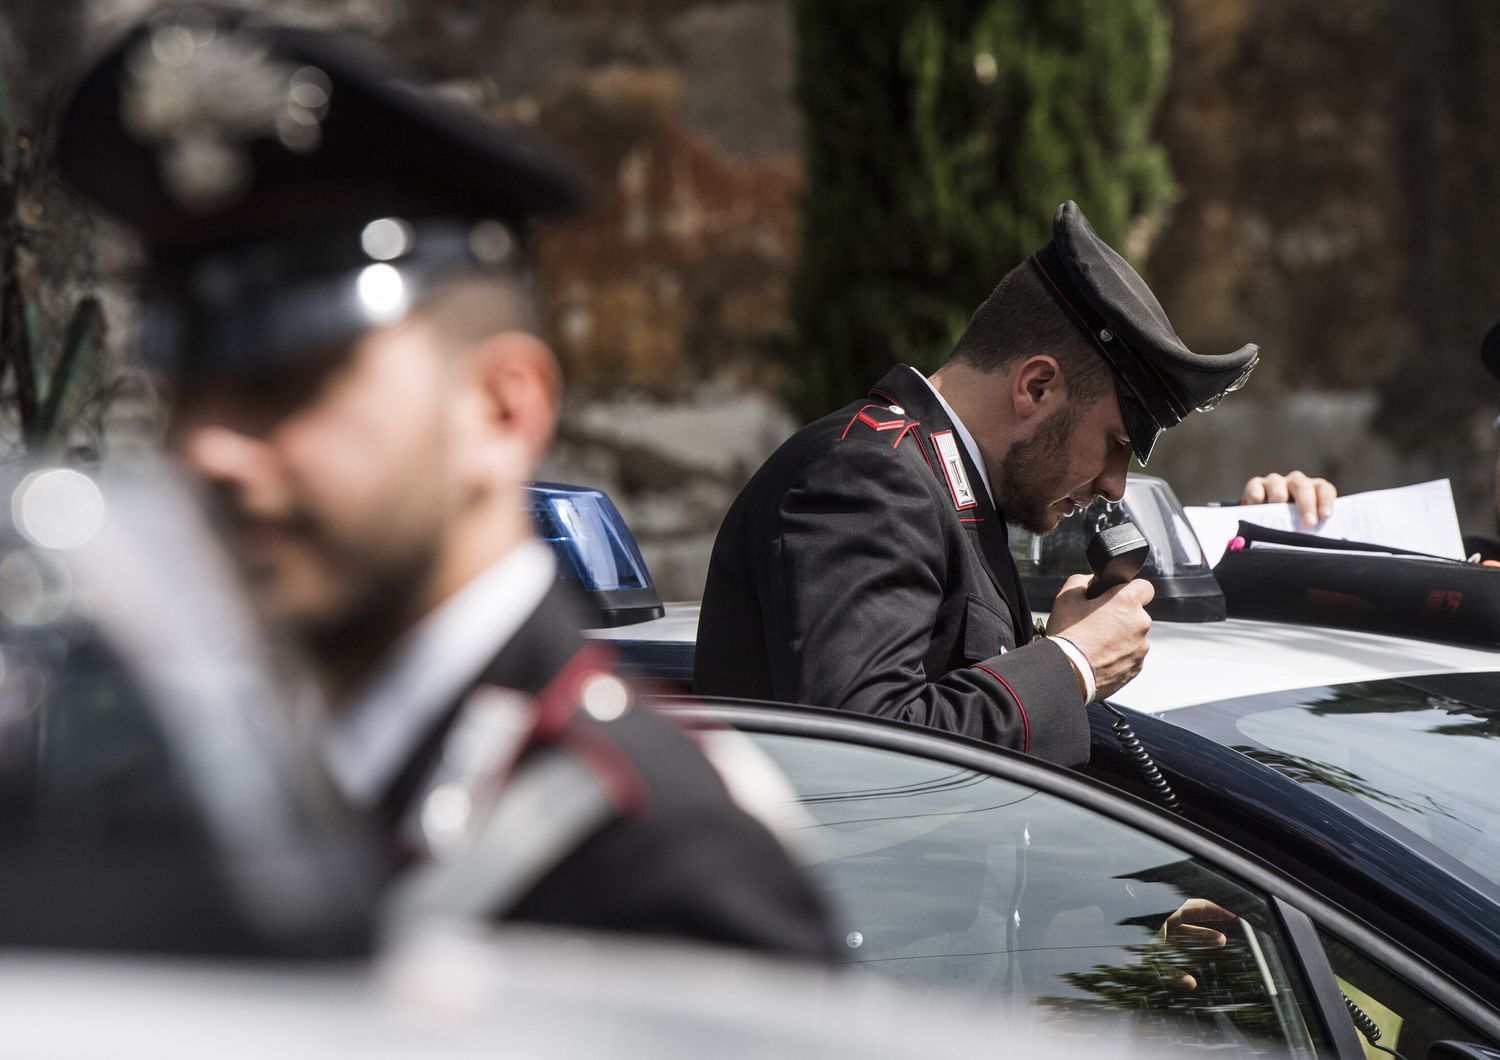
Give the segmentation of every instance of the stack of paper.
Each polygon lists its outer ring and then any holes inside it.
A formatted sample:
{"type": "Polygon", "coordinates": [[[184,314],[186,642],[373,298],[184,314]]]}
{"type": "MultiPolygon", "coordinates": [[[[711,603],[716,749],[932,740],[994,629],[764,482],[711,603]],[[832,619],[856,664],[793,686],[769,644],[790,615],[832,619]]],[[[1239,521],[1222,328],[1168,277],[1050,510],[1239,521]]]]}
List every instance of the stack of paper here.
{"type": "Polygon", "coordinates": [[[1313,529],[1303,526],[1294,506],[1269,504],[1216,507],[1186,507],[1186,513],[1211,566],[1216,565],[1231,540],[1236,536],[1240,520],[1271,528],[1378,545],[1462,560],[1464,556],[1460,529],[1449,481],[1445,479],[1403,487],[1338,497],[1333,515],[1313,529]]]}

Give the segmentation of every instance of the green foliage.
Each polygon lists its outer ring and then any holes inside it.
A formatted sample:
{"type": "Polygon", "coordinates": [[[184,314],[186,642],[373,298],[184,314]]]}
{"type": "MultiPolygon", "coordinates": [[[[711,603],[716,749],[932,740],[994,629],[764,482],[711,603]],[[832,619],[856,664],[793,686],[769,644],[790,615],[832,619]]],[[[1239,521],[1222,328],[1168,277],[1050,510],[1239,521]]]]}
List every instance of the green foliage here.
{"type": "Polygon", "coordinates": [[[36,458],[54,455],[66,447],[83,380],[103,351],[104,321],[96,299],[83,297],[72,306],[60,336],[54,336],[40,305],[41,270],[35,249],[40,238],[36,223],[28,218],[28,206],[40,180],[39,163],[25,134],[18,127],[11,104],[4,53],[0,50],[0,404],[6,414],[0,421],[14,421],[25,453],[36,458]]]}
{"type": "Polygon", "coordinates": [[[973,311],[1003,274],[1049,238],[1052,213],[1063,199],[1075,198],[1103,237],[1117,245],[1134,219],[1164,208],[1173,191],[1164,151],[1150,139],[1151,120],[1166,82],[1169,60],[1168,28],[1155,0],[797,0],[799,97],[806,122],[808,187],[804,207],[802,252],[792,303],[795,401],[810,416],[849,400],[897,360],[930,370],[943,360],[973,311]]]}

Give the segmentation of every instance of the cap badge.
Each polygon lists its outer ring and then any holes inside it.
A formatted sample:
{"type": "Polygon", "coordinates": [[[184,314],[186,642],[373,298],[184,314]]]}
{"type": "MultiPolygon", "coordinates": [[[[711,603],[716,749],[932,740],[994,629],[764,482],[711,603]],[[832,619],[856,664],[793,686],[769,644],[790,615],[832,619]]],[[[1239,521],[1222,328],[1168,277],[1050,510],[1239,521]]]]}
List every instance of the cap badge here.
{"type": "Polygon", "coordinates": [[[252,42],[221,26],[207,13],[186,8],[153,20],[152,30],[128,57],[121,98],[121,119],[136,140],[154,146],[166,190],[185,209],[206,213],[231,203],[250,186],[253,176],[247,145],[253,140],[274,137],[289,151],[306,154],[318,148],[331,94],[331,82],[323,70],[271,60],[267,46],[252,42]]]}

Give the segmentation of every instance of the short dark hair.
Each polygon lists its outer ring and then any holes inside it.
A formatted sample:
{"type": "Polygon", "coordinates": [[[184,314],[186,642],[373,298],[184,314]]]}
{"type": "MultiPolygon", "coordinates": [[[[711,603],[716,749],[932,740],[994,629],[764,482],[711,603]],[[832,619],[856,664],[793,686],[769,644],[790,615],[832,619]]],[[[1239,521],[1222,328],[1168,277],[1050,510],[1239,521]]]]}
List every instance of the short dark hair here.
{"type": "Polygon", "coordinates": [[[1062,368],[1070,400],[1089,405],[1107,392],[1115,377],[1110,367],[1044,286],[1042,280],[1029,260],[1010,270],[975,312],[954,347],[950,359],[987,372],[997,372],[1032,355],[1045,354],[1055,357],[1062,368]]]}
{"type": "Polygon", "coordinates": [[[433,326],[446,342],[460,350],[482,341],[490,336],[507,330],[536,331],[535,311],[530,293],[522,279],[511,274],[465,270],[441,280],[413,313],[433,326]]]}

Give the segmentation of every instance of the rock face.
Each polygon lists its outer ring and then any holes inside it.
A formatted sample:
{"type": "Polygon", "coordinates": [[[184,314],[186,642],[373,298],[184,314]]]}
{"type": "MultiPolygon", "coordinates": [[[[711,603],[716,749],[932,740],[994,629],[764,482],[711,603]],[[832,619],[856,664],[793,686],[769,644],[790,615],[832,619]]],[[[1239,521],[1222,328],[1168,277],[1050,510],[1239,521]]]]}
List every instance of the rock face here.
{"type": "Polygon", "coordinates": [[[582,158],[596,192],[590,209],[580,221],[540,234],[538,252],[543,278],[543,311],[566,371],[595,394],[626,386],[660,396],[682,396],[697,382],[732,367],[753,365],[756,349],[786,318],[786,287],[796,242],[795,196],[799,173],[795,159],[747,160],[730,156],[688,125],[680,112],[685,78],[676,72],[610,68],[556,82],[539,100],[539,124],[582,158]]]}
{"type": "MultiPolygon", "coordinates": [[[[1500,314],[1500,197],[1494,193],[1500,146],[1500,9],[1481,0],[1417,6],[1396,0],[1172,0],[1174,71],[1159,123],[1183,196],[1149,258],[1147,273],[1186,342],[1209,353],[1253,340],[1262,344],[1263,363],[1236,405],[1283,407],[1282,395],[1336,387],[1377,394],[1368,414],[1285,424],[1306,447],[1293,461],[1339,473],[1346,485],[1394,484],[1398,477],[1453,477],[1464,521],[1478,528],[1492,523],[1489,496],[1496,386],[1477,364],[1479,339],[1500,314]]],[[[1267,437],[1241,433],[1224,457],[1215,492],[1232,489],[1266,450],[1267,437]]],[[[1176,471],[1175,445],[1164,445],[1162,467],[1176,471]]]]}

